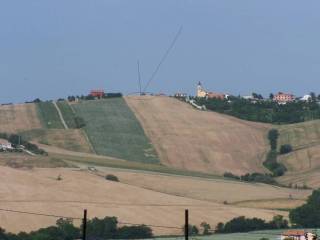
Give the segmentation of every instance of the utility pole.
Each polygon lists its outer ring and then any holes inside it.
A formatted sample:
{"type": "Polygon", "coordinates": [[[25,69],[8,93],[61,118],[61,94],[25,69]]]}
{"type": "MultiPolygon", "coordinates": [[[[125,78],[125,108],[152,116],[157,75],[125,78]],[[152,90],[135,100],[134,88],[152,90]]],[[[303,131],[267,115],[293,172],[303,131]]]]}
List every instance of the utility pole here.
{"type": "Polygon", "coordinates": [[[81,239],[86,240],[86,236],[87,224],[87,208],[86,210],[85,208],[84,213],[82,228],[83,238],[81,239]]]}
{"type": "Polygon", "coordinates": [[[187,208],[185,211],[185,240],[188,240],[189,238],[189,213],[187,208]]]}

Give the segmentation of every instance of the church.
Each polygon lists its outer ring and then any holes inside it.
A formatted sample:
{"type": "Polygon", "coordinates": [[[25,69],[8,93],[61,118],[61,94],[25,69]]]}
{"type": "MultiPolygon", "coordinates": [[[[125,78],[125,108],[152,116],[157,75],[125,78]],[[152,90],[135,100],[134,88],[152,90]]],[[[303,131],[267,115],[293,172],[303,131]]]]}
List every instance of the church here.
{"type": "Polygon", "coordinates": [[[227,95],[223,93],[207,92],[202,86],[201,82],[199,82],[197,86],[197,94],[196,96],[200,98],[204,98],[213,99],[213,98],[222,100],[227,99],[228,95],[227,95]]]}

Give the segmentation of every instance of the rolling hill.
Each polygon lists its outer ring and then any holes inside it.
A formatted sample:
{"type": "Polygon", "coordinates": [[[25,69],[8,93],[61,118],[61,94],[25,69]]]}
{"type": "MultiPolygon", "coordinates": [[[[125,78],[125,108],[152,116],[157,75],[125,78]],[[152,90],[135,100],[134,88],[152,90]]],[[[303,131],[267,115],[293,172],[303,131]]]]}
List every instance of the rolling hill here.
{"type": "MultiPolygon", "coordinates": [[[[188,208],[190,212],[190,223],[199,225],[203,220],[214,226],[219,222],[228,220],[236,216],[258,217],[267,219],[271,219],[276,214],[286,214],[286,212],[273,210],[240,207],[222,204],[213,200],[201,200],[194,196],[178,196],[178,194],[162,192],[139,186],[138,182],[131,183],[130,179],[136,178],[123,172],[120,177],[120,182],[112,182],[86,171],[75,169],[65,169],[61,168],[47,169],[19,170],[0,166],[0,175],[1,209],[12,209],[20,211],[33,212],[81,218],[84,208],[88,209],[88,217],[92,218],[96,216],[101,218],[107,216],[117,216],[120,222],[127,222],[137,224],[149,224],[159,226],[168,226],[180,228],[184,221],[184,209],[188,208]],[[59,174],[63,180],[56,180],[59,174]]],[[[24,231],[29,231],[54,224],[57,218],[42,216],[37,216],[0,211],[0,217],[1,227],[13,232],[24,231]]],[[[154,233],[159,234],[182,234],[181,230],[173,228],[155,228],[154,233]]],[[[261,198],[261,193],[266,194],[270,186],[261,185],[261,192],[252,191],[250,197],[261,198]]],[[[178,191],[184,192],[184,188],[180,188],[178,181],[183,182],[183,179],[173,180],[172,185],[178,191]]],[[[284,196],[280,190],[275,189],[268,197],[274,198],[284,196]]],[[[144,174],[145,180],[152,179],[158,183],[161,179],[156,180],[157,176],[144,174]]],[[[243,191],[251,191],[249,186],[244,183],[239,183],[243,191]]],[[[198,180],[194,179],[192,188],[197,189],[198,180]]],[[[296,191],[297,195],[302,196],[309,193],[296,191]]],[[[119,174],[109,169],[108,173],[119,174]]],[[[80,226],[81,222],[76,220],[75,224],[80,226]]],[[[202,183],[210,187],[210,182],[202,183]]],[[[166,181],[170,182],[171,177],[167,177],[166,181]]],[[[221,188],[222,194],[227,194],[221,188]]],[[[242,199],[246,196],[243,192],[242,199]]]]}
{"type": "Polygon", "coordinates": [[[301,186],[305,184],[311,187],[320,187],[320,120],[313,121],[289,125],[280,126],[278,127],[280,135],[279,140],[279,147],[283,144],[291,144],[293,148],[293,152],[285,155],[280,156],[280,160],[284,163],[289,170],[287,174],[279,179],[282,182],[287,184],[291,183],[293,184],[297,184],[301,186]]]}
{"type": "Polygon", "coordinates": [[[141,96],[137,97],[128,97],[125,99],[140,121],[147,135],[155,147],[163,164],[183,169],[221,174],[228,171],[238,175],[253,172],[264,172],[267,170],[262,166],[268,146],[268,143],[265,137],[270,125],[245,121],[228,116],[212,112],[200,111],[193,109],[190,105],[168,97],[141,96]]]}
{"type": "MultiPolygon", "coordinates": [[[[186,207],[190,210],[192,224],[199,224],[205,220],[213,226],[221,221],[225,221],[240,215],[270,219],[276,214],[288,215],[286,209],[302,205],[311,191],[285,188],[261,184],[246,183],[224,179],[220,176],[225,172],[231,172],[238,175],[250,172],[267,172],[262,165],[269,147],[266,136],[269,129],[276,126],[245,121],[221,114],[196,110],[189,105],[173,98],[156,96],[126,97],[126,98],[85,101],[73,103],[59,102],[57,104],[69,129],[65,129],[55,106],[51,103],[0,106],[0,131],[20,133],[25,139],[36,143],[48,152],[49,156],[33,156],[17,153],[0,153],[0,196],[1,208],[80,217],[84,208],[89,209],[89,217],[117,216],[120,221],[140,224],[165,225],[181,227],[183,223],[183,212],[186,207]],[[75,129],[74,115],[83,118],[87,126],[82,129],[75,129]],[[121,183],[105,181],[104,176],[110,173],[117,175],[121,183]],[[86,171],[89,166],[96,166],[97,172],[86,171]],[[56,181],[61,173],[62,181],[56,181]]],[[[320,177],[318,169],[318,127],[319,121],[279,127],[281,144],[288,143],[293,144],[295,152],[280,157],[289,169],[286,175],[278,179],[283,183],[307,181],[309,186],[318,186],[320,177]],[[305,154],[311,157],[305,162],[305,154]]],[[[27,231],[54,224],[56,219],[0,212],[1,227],[14,232],[23,230],[27,231]]],[[[181,230],[154,228],[155,234],[179,234],[181,230]]]]}

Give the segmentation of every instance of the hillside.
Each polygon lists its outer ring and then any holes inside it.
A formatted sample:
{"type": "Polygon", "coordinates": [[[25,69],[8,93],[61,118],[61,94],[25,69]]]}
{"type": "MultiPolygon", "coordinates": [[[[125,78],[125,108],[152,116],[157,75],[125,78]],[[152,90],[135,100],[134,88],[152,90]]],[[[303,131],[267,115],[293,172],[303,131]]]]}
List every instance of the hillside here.
{"type": "Polygon", "coordinates": [[[23,130],[28,130],[37,128],[41,128],[41,123],[38,117],[37,113],[37,109],[35,104],[19,104],[15,105],[10,105],[0,106],[0,131],[3,132],[8,132],[12,133],[23,130]]]}
{"type": "Polygon", "coordinates": [[[109,99],[94,101],[84,101],[77,103],[71,105],[77,115],[83,118],[86,123],[84,129],[94,149],[97,154],[120,158],[127,160],[152,163],[156,163],[159,161],[152,145],[144,133],[144,131],[139,122],[122,98],[112,98],[114,99],[109,99]]]}
{"type": "Polygon", "coordinates": [[[283,144],[291,144],[293,148],[293,152],[282,156],[280,156],[280,160],[285,164],[289,171],[285,176],[280,178],[279,180],[285,183],[290,183],[301,185],[305,184],[312,187],[319,187],[320,185],[320,120],[313,121],[289,125],[286,125],[278,127],[280,135],[279,140],[279,147],[283,144]]]}
{"type": "MultiPolygon", "coordinates": [[[[190,210],[191,223],[199,225],[203,220],[214,226],[219,222],[228,220],[236,216],[244,215],[250,217],[257,217],[270,219],[276,214],[287,214],[280,211],[238,207],[210,201],[199,200],[190,196],[180,196],[147,189],[127,182],[121,183],[108,181],[101,177],[86,172],[73,169],[35,169],[30,171],[13,169],[5,167],[0,167],[0,175],[1,209],[9,209],[82,218],[83,208],[88,208],[88,218],[110,216],[117,216],[119,221],[140,224],[147,224],[177,227],[183,226],[185,207],[190,210]],[[56,181],[59,174],[63,180],[56,181]]],[[[10,231],[28,231],[56,223],[56,218],[6,212],[1,211],[0,218],[1,226],[10,231]]],[[[176,229],[154,228],[155,234],[181,234],[181,230],[176,229]]],[[[198,181],[194,180],[193,189],[197,186],[198,181]]],[[[80,220],[74,223],[80,226],[80,220]]],[[[125,175],[120,175],[121,182],[125,175]]],[[[173,186],[180,187],[173,182],[173,186]]]]}
{"type": "Polygon", "coordinates": [[[126,101],[140,121],[147,135],[151,140],[157,151],[163,164],[183,169],[221,174],[228,171],[237,174],[244,174],[250,172],[266,172],[265,168],[262,166],[268,146],[268,144],[265,137],[270,126],[266,124],[248,122],[224,115],[212,112],[199,111],[194,109],[190,106],[173,98],[166,97],[141,96],[137,97],[127,97],[126,101]]]}

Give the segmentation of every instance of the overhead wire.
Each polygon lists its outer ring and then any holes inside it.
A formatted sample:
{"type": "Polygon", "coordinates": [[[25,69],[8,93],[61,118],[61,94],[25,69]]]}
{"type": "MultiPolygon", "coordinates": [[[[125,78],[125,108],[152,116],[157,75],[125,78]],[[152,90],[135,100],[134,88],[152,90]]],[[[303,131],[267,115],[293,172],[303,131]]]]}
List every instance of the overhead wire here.
{"type": "Polygon", "coordinates": [[[167,57],[173,48],[181,33],[182,33],[183,27],[184,26],[180,26],[180,27],[173,40],[167,49],[165,53],[162,57],[160,61],[152,74],[145,87],[143,90],[143,92],[145,92],[156,75],[164,61],[165,61],[167,57]]]}

